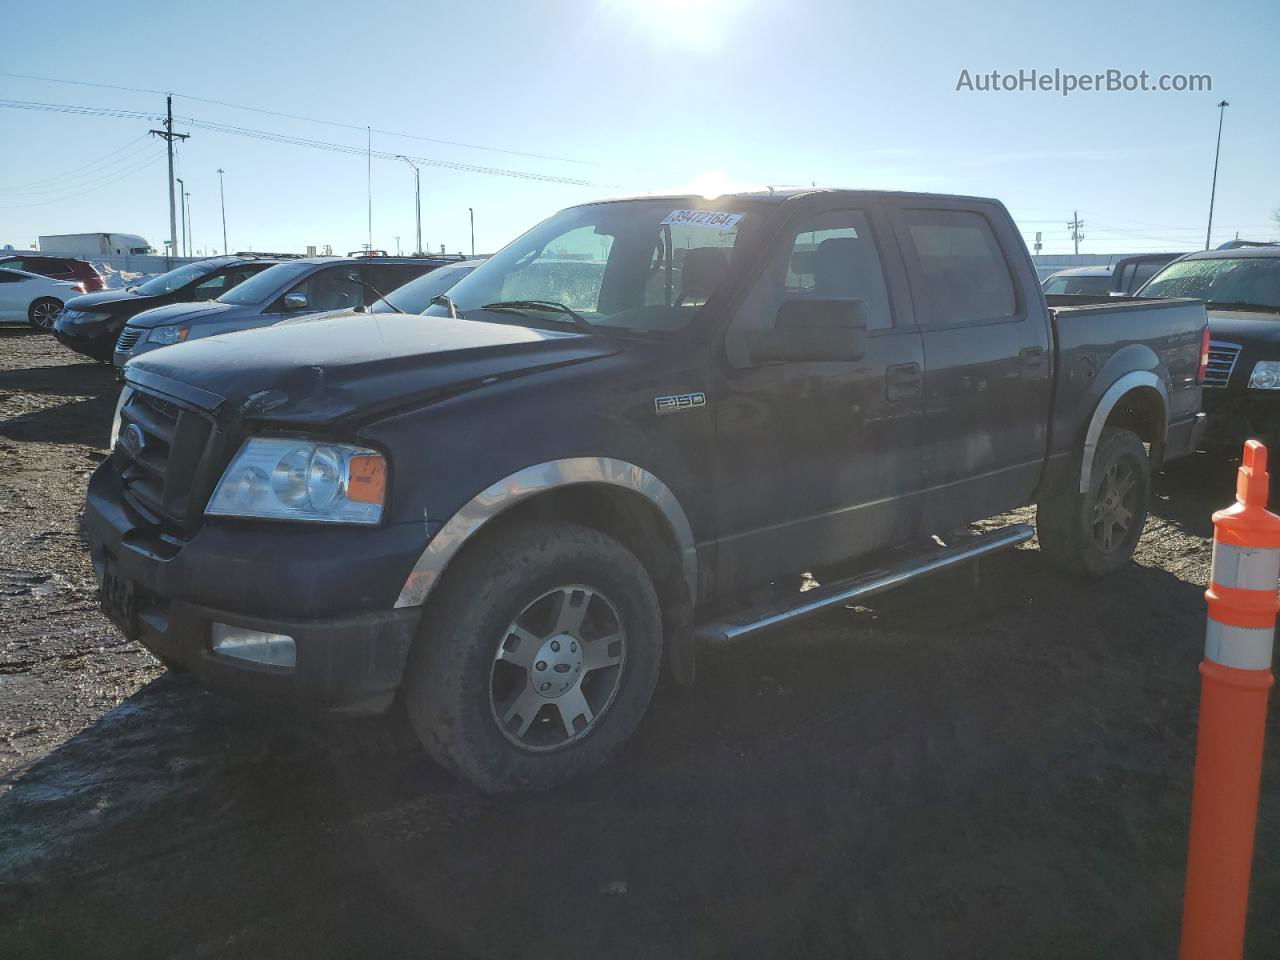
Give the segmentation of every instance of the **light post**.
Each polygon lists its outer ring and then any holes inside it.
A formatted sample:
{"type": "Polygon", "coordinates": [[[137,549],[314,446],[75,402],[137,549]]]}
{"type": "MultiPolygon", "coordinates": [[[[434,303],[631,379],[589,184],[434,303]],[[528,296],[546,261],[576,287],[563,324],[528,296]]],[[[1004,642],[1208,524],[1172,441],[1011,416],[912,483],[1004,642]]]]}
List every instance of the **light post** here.
{"type": "Polygon", "coordinates": [[[179,186],[181,213],[181,229],[179,255],[185,258],[187,256],[186,249],[186,217],[185,186],[182,178],[174,178],[179,186]]]}
{"type": "Polygon", "coordinates": [[[217,171],[219,176],[220,198],[223,239],[224,243],[223,250],[224,255],[229,253],[229,247],[227,241],[225,214],[225,199],[223,179],[224,170],[220,167],[217,171]]]}
{"type": "Polygon", "coordinates": [[[415,253],[419,254],[423,253],[422,246],[421,217],[420,198],[420,172],[418,167],[414,162],[404,155],[397,155],[397,158],[404,160],[413,170],[415,175],[415,198],[416,220],[416,248],[415,253]]]}
{"type": "Polygon", "coordinates": [[[474,219],[474,209],[469,207],[471,243],[471,256],[475,258],[475,242],[474,219]]]}
{"type": "Polygon", "coordinates": [[[1216,187],[1216,181],[1220,151],[1221,137],[1225,108],[1229,106],[1228,102],[1224,100],[1217,103],[1220,113],[1219,124],[1211,190],[1211,198],[1209,211],[1208,224],[1206,232],[1205,250],[1210,249],[1210,243],[1216,187]]]}
{"type": "Polygon", "coordinates": [[[183,197],[185,206],[184,211],[187,234],[186,241],[186,247],[188,256],[193,255],[193,232],[189,207],[190,192],[184,191],[183,197]]]}

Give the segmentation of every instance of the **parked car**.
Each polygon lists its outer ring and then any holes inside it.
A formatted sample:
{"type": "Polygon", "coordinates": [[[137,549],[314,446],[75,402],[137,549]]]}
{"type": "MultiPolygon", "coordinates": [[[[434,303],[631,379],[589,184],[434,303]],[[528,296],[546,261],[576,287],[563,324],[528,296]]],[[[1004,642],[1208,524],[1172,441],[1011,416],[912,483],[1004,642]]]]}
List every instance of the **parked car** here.
{"type": "Polygon", "coordinates": [[[83,289],[79,282],[56,280],[30,272],[4,268],[0,268],[0,321],[25,322],[36,329],[48,330],[66,300],[82,295],[83,289]]]}
{"type": "Polygon", "coordinates": [[[1181,255],[1173,253],[1137,255],[1120,259],[1108,266],[1090,266],[1065,269],[1046,278],[1042,286],[1046,294],[1095,296],[1100,295],[1132,296],[1163,266],[1181,255]]]}
{"type": "Polygon", "coordinates": [[[722,645],[1030,538],[1027,523],[966,535],[962,525],[1037,502],[1040,550],[1063,569],[1094,576],[1124,568],[1144,527],[1152,468],[1193,449],[1198,439],[1204,306],[1183,300],[1046,306],[1030,257],[1006,208],[995,200],[904,193],[784,190],[717,197],[653,197],[580,205],[554,215],[487,260],[412,323],[354,314],[185,343],[130,361],[113,431],[113,452],[90,479],[84,522],[105,610],[127,635],[214,688],[350,711],[383,709],[399,695],[424,745],[446,767],[487,791],[550,787],[601,761],[630,737],[647,708],[664,657],[682,682],[692,680],[698,644],[722,645]],[[801,592],[802,572],[821,582],[801,592]]]}
{"type": "Polygon", "coordinates": [[[1107,296],[1111,292],[1113,279],[1112,268],[1107,266],[1089,266],[1066,269],[1058,272],[1045,279],[1042,286],[1045,294],[1063,295],[1107,296]]]}
{"type": "Polygon", "coordinates": [[[124,290],[109,290],[78,297],[68,302],[54,322],[53,331],[59,341],[71,349],[104,362],[110,362],[115,343],[126,322],[140,312],[163,304],[210,300],[228,291],[249,278],[283,261],[278,259],[238,255],[211,258],[184,265],[124,290]]]}
{"type": "Polygon", "coordinates": [[[58,280],[62,280],[81,284],[84,292],[90,293],[105,289],[105,280],[90,263],[76,259],[28,254],[7,256],[0,256],[0,268],[25,271],[58,280]]]}
{"type": "Polygon", "coordinates": [[[371,306],[381,296],[442,265],[457,263],[436,258],[392,257],[320,257],[282,262],[210,302],[176,303],[138,313],[121,330],[112,356],[117,368],[145,353],[166,346],[210,336],[272,325],[287,319],[328,311],[341,311],[371,306]]]}
{"type": "Polygon", "coordinates": [[[1192,253],[1166,266],[1140,290],[1141,297],[1192,297],[1206,302],[1210,335],[1204,390],[1204,408],[1209,418],[1209,442],[1237,453],[1243,440],[1256,436],[1272,444],[1280,442],[1280,246],[1256,246],[1192,253]]]}

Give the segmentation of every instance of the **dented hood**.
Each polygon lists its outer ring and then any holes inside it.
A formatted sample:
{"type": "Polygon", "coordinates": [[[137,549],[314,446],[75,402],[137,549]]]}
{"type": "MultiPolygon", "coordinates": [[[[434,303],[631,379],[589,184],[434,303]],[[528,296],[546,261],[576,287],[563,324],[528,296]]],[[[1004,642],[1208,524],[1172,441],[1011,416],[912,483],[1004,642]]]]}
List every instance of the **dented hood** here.
{"type": "Polygon", "coordinates": [[[135,385],[158,390],[223,415],[319,424],[348,416],[364,417],[416,404],[435,396],[471,389],[494,381],[567,364],[587,361],[617,353],[622,342],[606,337],[496,323],[418,315],[388,314],[347,314],[331,319],[224,334],[167,347],[134,359],[125,367],[126,380],[135,385]]]}

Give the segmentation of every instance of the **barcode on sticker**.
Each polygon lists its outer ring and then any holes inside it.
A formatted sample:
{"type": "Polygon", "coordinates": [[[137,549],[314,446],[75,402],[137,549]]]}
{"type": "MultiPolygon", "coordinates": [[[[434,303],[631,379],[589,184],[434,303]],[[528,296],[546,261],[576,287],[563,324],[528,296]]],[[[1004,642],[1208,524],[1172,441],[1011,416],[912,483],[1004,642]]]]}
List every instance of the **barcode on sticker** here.
{"type": "Polygon", "coordinates": [[[733,228],[743,218],[744,214],[726,212],[702,210],[686,210],[673,210],[660,224],[665,225],[684,225],[723,229],[733,228]]]}

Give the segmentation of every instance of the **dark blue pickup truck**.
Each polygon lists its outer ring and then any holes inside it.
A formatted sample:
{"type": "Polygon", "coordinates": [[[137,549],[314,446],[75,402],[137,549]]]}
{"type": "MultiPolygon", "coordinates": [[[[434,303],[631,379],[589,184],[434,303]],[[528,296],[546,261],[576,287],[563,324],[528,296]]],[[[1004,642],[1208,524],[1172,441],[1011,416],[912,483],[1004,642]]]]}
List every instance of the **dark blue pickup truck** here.
{"type": "Polygon", "coordinates": [[[1145,521],[1151,469],[1196,447],[1206,342],[1204,306],[1188,301],[1045,300],[1020,235],[999,201],[951,196],[810,190],[606,201],[565,209],[518,238],[418,315],[360,313],[178,344],[129,363],[110,455],[90,480],[85,523],[107,613],[165,662],[227,692],[351,711],[382,709],[399,696],[427,749],[448,768],[488,791],[552,786],[599,762],[633,734],[665,662],[688,683],[700,644],[724,644],[1030,538],[1026,523],[975,534],[966,525],[1036,502],[1041,550],[1067,571],[1098,576],[1126,565],[1145,521]]]}

